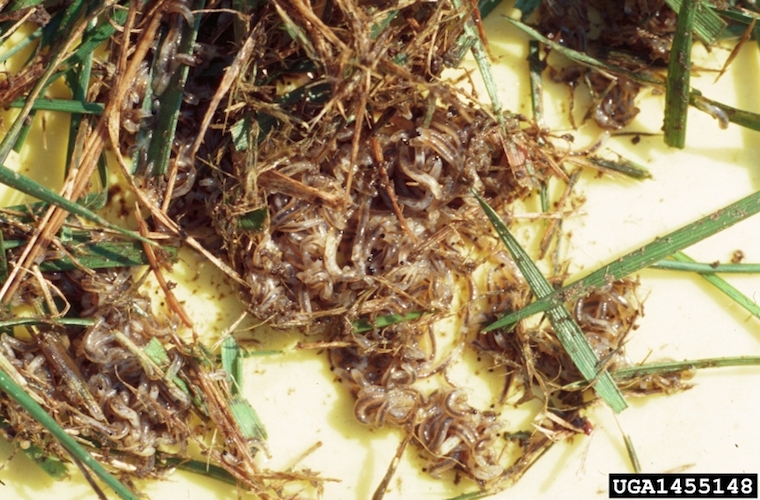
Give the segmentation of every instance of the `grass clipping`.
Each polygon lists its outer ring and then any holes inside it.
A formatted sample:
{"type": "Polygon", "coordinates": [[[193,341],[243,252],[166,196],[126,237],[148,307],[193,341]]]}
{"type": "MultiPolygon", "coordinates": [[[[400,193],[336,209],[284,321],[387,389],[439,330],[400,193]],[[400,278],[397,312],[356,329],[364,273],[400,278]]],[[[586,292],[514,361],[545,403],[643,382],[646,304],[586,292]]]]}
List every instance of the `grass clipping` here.
{"type": "MultiPolygon", "coordinates": [[[[66,198],[76,201],[89,185],[106,143],[113,146],[118,166],[137,199],[137,230],[144,243],[142,256],[164,290],[172,314],[157,317],[138,288],[141,277],[128,267],[105,270],[85,265],[80,243],[64,238],[80,224],[54,205],[31,222],[23,209],[7,212],[3,238],[22,243],[6,255],[4,302],[32,304],[42,319],[23,338],[2,334],[3,371],[55,416],[61,427],[75,430],[98,459],[125,478],[156,476],[187,457],[187,442],[193,442],[240,485],[266,497],[279,497],[283,480],[318,482],[314,474],[264,472],[256,465],[255,453],[264,448],[263,427],[240,423],[239,414],[254,414],[226,380],[210,376],[219,365],[200,343],[183,341],[176,332],[193,327],[162,275],[168,259],[154,245],[187,244],[211,260],[238,283],[253,315],[272,327],[318,334],[334,371],[356,398],[355,417],[369,426],[401,428],[425,458],[427,471],[436,478],[457,471],[488,491],[517,478],[553,441],[589,428],[579,412],[594,399],[591,392],[564,387],[585,380],[548,324],[478,333],[483,324],[529,303],[530,289],[471,192],[475,191],[500,213],[553,177],[569,178],[563,167],[564,148],[555,151],[537,126],[516,115],[495,116],[439,76],[445,66],[455,65],[473,41],[462,34],[473,13],[447,1],[366,4],[345,0],[312,3],[298,1],[246,3],[250,11],[234,11],[212,2],[153,2],[72,14],[70,5],[59,22],[80,18],[84,39],[111,30],[109,61],[95,59],[77,51],[69,72],[90,65],[93,77],[82,94],[104,104],[101,115],[84,117],[73,138],[66,198]],[[469,406],[465,390],[446,383],[427,393],[414,383],[444,372],[457,353],[473,348],[509,374],[503,395],[521,393],[521,401],[532,399],[536,387],[544,404],[530,432],[507,433],[495,412],[469,406]],[[454,315],[460,328],[450,355],[436,352],[435,320],[454,315]],[[65,254],[73,268],[55,273],[34,266],[65,254]],[[458,290],[475,299],[453,311],[458,290]],[[85,326],[60,326],[58,318],[80,318],[85,326]],[[208,446],[208,438],[219,430],[224,446],[208,446]],[[105,17],[101,30],[86,28],[88,17],[96,24],[105,17]],[[488,270],[482,283],[473,277],[477,268],[488,270]]],[[[633,280],[611,283],[572,305],[573,314],[595,353],[610,369],[626,366],[622,343],[639,313],[633,280]]],[[[65,460],[69,455],[12,400],[1,401],[7,435],[65,460]]],[[[680,387],[679,374],[643,379],[633,390],[673,390],[680,387]]]]}

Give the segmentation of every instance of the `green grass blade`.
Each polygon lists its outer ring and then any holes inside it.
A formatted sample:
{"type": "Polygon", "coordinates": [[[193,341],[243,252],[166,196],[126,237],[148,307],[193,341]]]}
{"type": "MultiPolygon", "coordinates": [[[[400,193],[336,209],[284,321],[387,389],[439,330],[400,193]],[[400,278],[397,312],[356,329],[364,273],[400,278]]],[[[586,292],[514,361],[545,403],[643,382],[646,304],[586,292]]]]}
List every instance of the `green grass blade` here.
{"type": "Polygon", "coordinates": [[[675,34],[670,54],[666,87],[664,134],[665,143],[671,147],[683,148],[685,144],[687,117],[689,103],[692,35],[697,9],[697,0],[684,0],[679,10],[675,34]]]}
{"type": "Polygon", "coordinates": [[[54,325],[84,327],[92,326],[95,322],[95,320],[91,318],[62,318],[40,317],[15,317],[15,318],[0,321],[0,329],[17,327],[18,326],[54,325]]]}
{"type": "Polygon", "coordinates": [[[244,437],[248,439],[267,439],[267,432],[254,409],[246,399],[238,395],[231,398],[229,402],[230,410],[238,425],[244,437]]]}
{"type": "Polygon", "coordinates": [[[150,359],[154,363],[159,367],[164,368],[170,364],[170,360],[166,349],[156,337],[152,337],[150,341],[143,347],[143,351],[150,359]]]}
{"type": "Polygon", "coordinates": [[[0,233],[0,283],[4,283],[8,279],[9,273],[6,249],[4,238],[1,231],[0,233]]]}
{"type": "MultiPolygon", "coordinates": [[[[760,366],[760,356],[740,356],[736,357],[722,357],[691,360],[662,362],[633,366],[612,371],[610,373],[613,378],[618,381],[624,381],[652,375],[664,375],[699,369],[712,368],[718,368],[742,366],[760,366]]],[[[576,390],[585,386],[587,382],[582,381],[569,384],[562,387],[563,390],[576,390]]]]}
{"type": "Polygon", "coordinates": [[[485,328],[484,331],[508,327],[527,317],[568,301],[572,301],[585,295],[592,289],[622,278],[662,260],[671,255],[760,212],[760,192],[756,192],[726,207],[666,235],[600,268],[582,279],[567,285],[548,296],[539,299],[522,309],[505,316],[485,328]]]}
{"type": "MultiPolygon", "coordinates": [[[[754,316],[760,319],[760,307],[756,302],[751,300],[745,295],[737,289],[728,283],[722,278],[713,273],[701,275],[702,277],[754,316]]],[[[695,261],[682,252],[678,252],[671,256],[679,262],[688,263],[694,263],[695,261]]]]}
{"type": "MultiPolygon", "coordinates": [[[[578,369],[587,380],[596,380],[595,389],[598,395],[606,401],[614,412],[618,413],[625,409],[627,405],[617,386],[606,370],[599,372],[598,368],[599,360],[584,335],[563,304],[558,304],[547,311],[548,316],[560,341],[578,369]]],[[[483,198],[473,191],[481,206],[498,233],[500,238],[508,249],[518,267],[528,282],[534,294],[539,299],[552,294],[553,289],[549,283],[509,231],[502,220],[483,198]]]]}
{"type": "Polygon", "coordinates": [[[644,167],[622,157],[615,161],[606,159],[592,154],[584,159],[593,165],[593,166],[604,170],[608,170],[620,173],[634,179],[640,180],[647,179],[652,177],[651,173],[644,167]]]}
{"type": "Polygon", "coordinates": [[[221,347],[221,356],[222,368],[227,374],[230,387],[230,391],[233,396],[238,395],[242,386],[243,379],[241,351],[240,347],[235,338],[231,336],[227,336],[223,341],[221,347]]]}
{"type": "MultiPolygon", "coordinates": [[[[483,43],[469,16],[464,25],[464,35],[476,40],[472,47],[472,52],[477,64],[492,105],[493,111],[502,127],[505,126],[499,94],[491,68],[489,59],[483,43]]],[[[453,0],[452,2],[455,8],[463,15],[467,15],[465,9],[463,9],[461,0],[453,0]]]]}
{"type": "Polygon", "coordinates": [[[57,206],[64,209],[73,214],[80,216],[89,221],[134,239],[153,245],[156,245],[152,240],[145,238],[138,234],[111,223],[105,219],[79,204],[67,199],[55,192],[45,187],[31,179],[0,164],[0,183],[46,202],[57,206]]]}
{"type": "MultiPolygon", "coordinates": [[[[707,45],[712,45],[717,41],[723,31],[727,27],[727,23],[710,7],[713,7],[706,2],[702,1],[697,2],[695,19],[693,25],[694,34],[703,42],[707,45]]],[[[682,0],[666,0],[666,4],[675,12],[679,12],[682,6],[682,0]]]]}
{"type": "Polygon", "coordinates": [[[0,387],[6,394],[23,408],[58,440],[63,447],[74,457],[91,470],[123,500],[138,500],[136,496],[113,476],[96,460],[70,435],[35,401],[20,387],[15,383],[11,377],[0,369],[0,387]]]}
{"type": "Polygon", "coordinates": [[[43,29],[43,35],[39,45],[43,48],[54,45],[60,41],[65,39],[66,35],[73,29],[75,23],[82,13],[85,2],[82,0],[75,0],[68,5],[64,10],[58,12],[43,29]]]}
{"type": "MultiPolygon", "coordinates": [[[[75,248],[74,256],[80,265],[90,269],[102,269],[120,267],[133,267],[146,265],[150,264],[141,242],[107,241],[79,246],[75,248]]],[[[62,257],[57,259],[40,262],[40,271],[47,272],[70,271],[79,268],[70,257],[62,257]]],[[[176,247],[162,247],[174,262],[178,252],[176,247]]]]}
{"type": "MultiPolygon", "coordinates": [[[[49,456],[45,454],[44,450],[33,444],[26,448],[18,447],[25,455],[43,470],[47,474],[54,479],[63,479],[68,473],[68,468],[62,461],[55,457],[49,456]]],[[[7,422],[0,419],[0,427],[5,431],[11,431],[10,425],[7,422]]]]}
{"type": "Polygon", "coordinates": [[[622,427],[618,421],[617,423],[618,427],[623,437],[626,449],[633,469],[635,473],[641,473],[641,466],[631,438],[628,434],[625,433],[622,427]]]}
{"type": "Polygon", "coordinates": [[[760,264],[752,263],[729,264],[717,263],[704,263],[689,261],[663,260],[648,267],[655,269],[669,270],[691,272],[702,274],[729,273],[730,274],[749,274],[760,273],[760,264]]]}
{"type": "Polygon", "coordinates": [[[24,39],[15,44],[0,56],[0,64],[10,59],[20,52],[33,43],[42,36],[43,30],[40,28],[30,34],[24,39]]]}
{"type": "Polygon", "coordinates": [[[734,108],[703,96],[697,90],[691,92],[689,100],[690,104],[718,119],[722,125],[728,121],[752,130],[760,131],[760,114],[734,108]]]}
{"type": "MultiPolygon", "coordinates": [[[[84,102],[77,100],[38,98],[32,105],[31,109],[34,111],[40,110],[61,112],[74,114],[101,115],[105,107],[102,103],[84,102]]],[[[18,99],[8,104],[8,108],[22,108],[25,104],[24,100],[18,99]]]]}
{"type": "Polygon", "coordinates": [[[533,116],[539,127],[544,127],[544,109],[542,95],[542,79],[541,75],[547,64],[540,59],[540,47],[537,40],[530,40],[528,56],[530,81],[531,85],[531,100],[533,116]]]}
{"type": "Polygon", "coordinates": [[[422,311],[414,311],[404,314],[391,314],[378,317],[374,322],[364,319],[360,319],[353,322],[353,329],[354,333],[361,333],[374,330],[376,328],[383,328],[395,324],[407,321],[412,321],[421,317],[426,312],[422,311]]]}
{"type": "Polygon", "coordinates": [[[203,461],[193,460],[185,460],[177,458],[168,458],[159,463],[168,468],[175,467],[179,469],[208,477],[233,486],[239,486],[238,480],[223,468],[203,461]]]}
{"type": "Polygon", "coordinates": [[[116,32],[117,27],[121,27],[125,23],[128,13],[127,9],[118,8],[114,10],[109,19],[104,19],[95,30],[93,30],[88,38],[82,42],[72,54],[62,63],[60,68],[51,78],[51,83],[63,75],[72,68],[80,65],[103,43],[107,41],[116,32]]]}
{"type": "Polygon", "coordinates": [[[240,215],[237,220],[237,227],[242,230],[247,231],[259,231],[263,230],[269,214],[268,209],[264,207],[240,215]]]}

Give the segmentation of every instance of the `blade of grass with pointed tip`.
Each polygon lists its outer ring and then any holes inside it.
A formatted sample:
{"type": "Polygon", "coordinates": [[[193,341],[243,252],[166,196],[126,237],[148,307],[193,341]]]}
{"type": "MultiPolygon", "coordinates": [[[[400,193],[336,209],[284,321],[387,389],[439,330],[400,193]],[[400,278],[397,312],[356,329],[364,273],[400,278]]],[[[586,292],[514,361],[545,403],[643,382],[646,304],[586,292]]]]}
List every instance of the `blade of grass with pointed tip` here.
{"type": "Polygon", "coordinates": [[[620,173],[634,179],[646,179],[652,177],[650,172],[644,167],[622,157],[615,161],[606,159],[595,155],[587,156],[586,160],[596,167],[620,173]]]}
{"type": "MultiPolygon", "coordinates": [[[[711,5],[703,1],[697,1],[695,19],[693,26],[694,34],[703,42],[707,45],[711,45],[716,42],[728,24],[713,10],[711,5]]],[[[682,6],[683,0],[666,0],[666,4],[675,12],[679,12],[682,6]]]]}
{"type": "Polygon", "coordinates": [[[760,114],[734,108],[703,96],[697,90],[691,92],[689,100],[690,104],[703,111],[723,121],[725,120],[752,130],[760,131],[760,114]]]}
{"type": "MultiPolygon", "coordinates": [[[[708,274],[702,274],[701,277],[706,280],[722,292],[755,317],[760,319],[760,307],[756,302],[751,300],[745,295],[737,289],[728,283],[722,278],[712,273],[708,274]]],[[[676,260],[685,263],[694,263],[696,262],[683,252],[677,252],[671,256],[676,260]]]]}
{"type": "MultiPolygon", "coordinates": [[[[63,479],[68,473],[68,468],[62,461],[55,457],[47,456],[43,450],[34,444],[30,444],[27,448],[17,447],[30,459],[51,477],[54,479],[63,479]]],[[[7,432],[12,430],[7,422],[0,419],[0,427],[7,432]]]]}
{"type": "MultiPolygon", "coordinates": [[[[71,259],[66,256],[57,259],[44,261],[39,265],[42,272],[72,271],[82,266],[89,269],[103,269],[119,267],[132,267],[148,265],[149,261],[141,243],[137,242],[128,242],[107,241],[76,247],[75,257],[78,262],[79,266],[71,259]]],[[[173,247],[162,247],[162,250],[166,250],[172,260],[176,259],[177,249],[173,247]]]]}
{"type": "Polygon", "coordinates": [[[542,94],[542,79],[541,75],[547,64],[540,59],[540,49],[538,40],[529,40],[529,46],[528,57],[531,88],[531,100],[533,116],[539,127],[544,128],[544,110],[542,94]]]}
{"type": "Polygon", "coordinates": [[[0,283],[4,283],[8,278],[8,266],[7,255],[6,251],[7,249],[5,245],[4,238],[1,231],[0,234],[0,283]]]}
{"type": "Polygon", "coordinates": [[[210,464],[206,461],[191,460],[187,460],[176,458],[168,458],[160,462],[168,468],[173,467],[186,471],[205,476],[230,485],[235,486],[239,486],[239,481],[222,467],[210,464]]]}
{"type": "Polygon", "coordinates": [[[585,295],[595,288],[625,277],[694,244],[760,212],[760,192],[756,192],[726,207],[653,241],[598,269],[584,278],[567,285],[547,296],[539,299],[518,311],[508,314],[486,327],[483,331],[508,327],[527,317],[568,301],[572,301],[585,295]]]}
{"type": "Polygon", "coordinates": [[[641,466],[634,446],[631,437],[627,434],[620,428],[621,432],[623,436],[627,452],[632,466],[635,473],[641,473],[641,466]]]}
{"type": "Polygon", "coordinates": [[[103,20],[87,39],[82,42],[74,51],[60,66],[57,72],[51,77],[50,81],[53,82],[72,68],[79,65],[104,42],[110,39],[117,29],[123,26],[127,18],[128,10],[119,8],[113,10],[113,14],[108,18],[103,20]]]}
{"type": "MultiPolygon", "coordinates": [[[[606,370],[599,372],[599,360],[580,328],[571,316],[563,304],[559,304],[546,312],[562,345],[582,375],[588,380],[596,380],[595,390],[600,397],[605,400],[616,414],[628,407],[616,384],[606,370]]],[[[481,196],[473,191],[478,201],[521,271],[536,297],[541,298],[550,295],[553,291],[552,287],[509,231],[503,221],[481,196]]]]}
{"type": "Polygon", "coordinates": [[[727,273],[734,274],[749,274],[760,273],[760,264],[754,263],[722,264],[724,263],[705,263],[685,261],[663,260],[648,267],[655,269],[669,270],[691,272],[702,274],[727,273]]]}
{"type": "Polygon", "coordinates": [[[247,400],[238,395],[231,398],[229,402],[230,410],[238,425],[244,437],[248,439],[267,439],[267,432],[254,409],[247,400]]]}
{"type": "Polygon", "coordinates": [[[492,105],[493,111],[502,127],[505,127],[504,119],[502,113],[502,107],[497,87],[491,69],[491,65],[482,40],[476,30],[470,17],[466,10],[462,8],[462,4],[461,0],[451,0],[454,6],[461,15],[468,15],[467,19],[464,24],[464,35],[476,39],[472,47],[472,52],[477,64],[492,105]]]}
{"type": "Polygon", "coordinates": [[[137,496],[130,491],[113,476],[78,443],[74,437],[70,435],[35,401],[2,370],[0,370],[0,389],[23,408],[49,432],[74,457],[91,470],[120,497],[125,500],[137,500],[137,496]]]}
{"type": "Polygon", "coordinates": [[[666,82],[666,92],[664,130],[664,139],[666,144],[671,147],[683,148],[685,144],[687,114],[689,105],[692,35],[697,9],[697,0],[684,0],[681,5],[678,16],[675,33],[670,53],[668,71],[666,82]]]}
{"type": "MultiPolygon", "coordinates": [[[[618,381],[623,381],[651,375],[665,375],[698,369],[731,367],[742,366],[760,366],[760,356],[741,356],[737,357],[729,357],[709,358],[694,360],[687,360],[675,362],[662,362],[633,366],[612,371],[610,373],[613,378],[618,381]]],[[[569,383],[561,388],[564,390],[577,390],[587,384],[583,381],[569,383]]]]}
{"type": "Polygon", "coordinates": [[[18,53],[33,43],[42,36],[42,29],[40,28],[30,34],[24,39],[16,43],[0,56],[0,64],[10,59],[18,53]]]}
{"type": "MultiPolygon", "coordinates": [[[[85,102],[74,100],[60,99],[40,98],[35,101],[31,108],[33,110],[55,111],[60,112],[69,113],[97,115],[102,115],[105,106],[101,103],[85,102]]],[[[18,99],[8,104],[8,108],[22,108],[25,104],[24,100],[18,99]]]]}
{"type": "Polygon", "coordinates": [[[0,328],[9,328],[20,326],[52,325],[71,326],[76,326],[87,327],[91,326],[96,322],[91,318],[62,318],[40,317],[16,317],[12,319],[0,321],[0,328]]]}
{"type": "Polygon", "coordinates": [[[155,242],[136,233],[114,224],[77,203],[67,199],[55,192],[45,187],[31,179],[0,164],[0,183],[51,204],[58,206],[73,214],[80,216],[89,221],[129,237],[156,246],[155,242]]]}

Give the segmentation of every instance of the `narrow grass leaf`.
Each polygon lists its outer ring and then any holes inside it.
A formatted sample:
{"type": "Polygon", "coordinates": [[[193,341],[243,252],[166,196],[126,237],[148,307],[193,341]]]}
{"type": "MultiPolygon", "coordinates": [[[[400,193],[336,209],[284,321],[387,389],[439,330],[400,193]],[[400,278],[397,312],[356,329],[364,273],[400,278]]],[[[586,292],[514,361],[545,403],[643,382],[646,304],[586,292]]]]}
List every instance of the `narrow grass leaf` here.
{"type": "MultiPolygon", "coordinates": [[[[68,468],[62,461],[55,457],[49,456],[45,454],[44,450],[33,444],[25,448],[19,447],[24,453],[31,460],[53,479],[63,479],[68,473],[68,468]]],[[[0,427],[6,432],[10,430],[10,425],[5,421],[0,419],[0,427]]]]}
{"type": "Polygon", "coordinates": [[[15,317],[11,319],[0,321],[0,329],[7,328],[11,328],[19,326],[55,325],[67,326],[86,327],[92,326],[95,322],[92,318],[55,318],[44,316],[46,317],[15,317]]]}
{"type": "Polygon", "coordinates": [[[538,40],[529,40],[529,46],[528,57],[531,88],[531,99],[533,115],[534,119],[540,128],[544,126],[544,111],[542,93],[542,79],[541,75],[547,64],[540,59],[540,48],[538,40]]]}
{"type": "MultiPolygon", "coordinates": [[[[625,409],[627,405],[617,386],[606,370],[598,372],[599,360],[593,351],[581,329],[573,319],[563,304],[558,304],[546,312],[561,343],[583,376],[588,380],[596,380],[595,389],[598,395],[606,401],[614,412],[618,413],[625,409]]],[[[536,297],[541,298],[550,295],[553,291],[552,287],[509,231],[502,220],[483,198],[473,191],[480,204],[521,271],[536,297]]]]}
{"type": "Polygon", "coordinates": [[[237,227],[242,230],[247,231],[260,231],[264,228],[268,215],[268,210],[265,206],[264,208],[257,209],[239,216],[237,220],[237,227]]]}
{"type": "Polygon", "coordinates": [[[703,96],[697,90],[691,92],[689,100],[691,105],[709,114],[718,120],[723,128],[730,122],[753,130],[760,131],[760,114],[734,108],[703,96]]]}
{"type": "Polygon", "coordinates": [[[57,458],[46,455],[42,449],[32,444],[29,448],[23,449],[24,454],[29,458],[53,479],[64,479],[68,474],[68,468],[62,461],[57,458]]]}
{"type": "Polygon", "coordinates": [[[8,278],[9,273],[7,257],[6,248],[2,232],[0,232],[0,283],[4,283],[8,278]]]}
{"type": "Polygon", "coordinates": [[[221,345],[221,356],[222,368],[227,374],[230,387],[230,391],[233,396],[238,395],[242,386],[243,378],[241,351],[239,344],[233,336],[227,336],[223,341],[221,345]]]}
{"type": "Polygon", "coordinates": [[[69,453],[92,471],[121,498],[125,500],[137,500],[137,496],[133,494],[130,490],[113,476],[77,442],[75,438],[67,433],[55,420],[52,416],[27,394],[6,372],[0,369],[0,387],[6,394],[23,408],[49,432],[50,432],[69,453]]]}
{"type": "MultiPolygon", "coordinates": [[[[102,114],[105,106],[101,103],[87,102],[83,102],[76,100],[61,99],[39,98],[33,104],[31,109],[35,111],[37,110],[52,111],[76,114],[97,115],[102,114]]],[[[25,104],[25,100],[17,99],[8,104],[8,108],[22,108],[25,104]]]]}
{"type": "Polygon", "coordinates": [[[611,160],[594,155],[590,155],[584,159],[594,167],[616,172],[638,180],[647,179],[652,177],[651,173],[646,168],[627,159],[621,157],[617,160],[611,160]]]}
{"type": "Polygon", "coordinates": [[[353,329],[354,333],[361,333],[374,330],[376,328],[383,328],[395,324],[407,321],[412,321],[421,317],[426,312],[422,311],[415,311],[404,314],[392,314],[381,316],[375,319],[374,322],[364,319],[360,319],[353,322],[353,329]]]}
{"type": "Polygon", "coordinates": [[[667,260],[663,260],[648,267],[654,269],[671,270],[676,271],[693,272],[701,274],[713,274],[717,273],[740,274],[749,274],[760,273],[760,264],[754,263],[740,263],[736,264],[730,263],[705,263],[685,261],[667,260]]]}
{"type": "MultiPolygon", "coordinates": [[[[712,45],[717,41],[723,31],[728,25],[711,7],[708,3],[701,0],[697,2],[695,19],[693,26],[694,33],[701,41],[707,45],[712,45]]],[[[666,0],[666,4],[675,12],[679,12],[682,7],[683,0],[666,0]]]]}
{"type": "Polygon", "coordinates": [[[143,353],[147,356],[158,366],[163,368],[169,365],[170,361],[168,354],[162,343],[155,337],[151,337],[150,341],[143,347],[143,353]]]}
{"type": "Polygon", "coordinates": [[[504,316],[486,327],[484,331],[508,327],[527,317],[568,301],[572,301],[585,295],[593,289],[622,278],[662,260],[676,252],[694,244],[760,212],[760,192],[756,192],[726,207],[653,241],[608,264],[601,267],[584,278],[567,285],[547,296],[539,299],[522,309],[504,316]]]}
{"type": "Polygon", "coordinates": [[[463,9],[461,0],[453,0],[452,3],[462,16],[468,16],[464,25],[464,35],[476,40],[472,47],[472,52],[475,59],[492,105],[493,111],[503,128],[504,126],[504,120],[501,112],[502,108],[498,91],[493,75],[489,58],[484,46],[483,42],[479,36],[470,18],[467,10],[463,9]]]}
{"type": "Polygon", "coordinates": [[[161,462],[162,466],[171,467],[175,467],[178,469],[205,476],[218,481],[234,486],[239,486],[239,481],[222,467],[210,464],[206,461],[191,460],[187,460],[176,458],[168,458],[161,462]]]}
{"type": "Polygon", "coordinates": [[[664,128],[664,135],[665,143],[671,147],[683,148],[685,144],[687,117],[689,103],[692,35],[697,9],[697,0],[684,0],[678,11],[678,16],[675,33],[670,54],[666,86],[666,94],[664,128]]]}
{"type": "Polygon", "coordinates": [[[81,64],[104,42],[108,40],[125,22],[128,14],[128,9],[117,8],[113,12],[109,18],[105,19],[93,30],[88,38],[82,42],[66,60],[61,65],[58,71],[52,77],[50,82],[54,81],[72,68],[81,64]]]}
{"type": "Polygon", "coordinates": [[[42,29],[40,28],[30,34],[25,38],[17,43],[16,43],[1,55],[0,56],[0,64],[12,58],[17,54],[33,43],[42,36],[42,29]]]}
{"type": "Polygon", "coordinates": [[[27,177],[10,169],[4,165],[0,165],[0,183],[46,202],[60,207],[73,214],[80,216],[89,221],[134,239],[153,245],[156,245],[152,240],[145,238],[134,232],[117,225],[111,223],[105,219],[79,204],[67,199],[55,192],[27,177]]]}
{"type": "MultiPolygon", "coordinates": [[[[754,301],[750,299],[740,291],[728,283],[721,277],[711,273],[709,274],[701,274],[702,278],[706,280],[715,287],[734,301],[740,306],[757,318],[760,318],[760,306],[754,301]]],[[[688,263],[695,263],[695,261],[682,252],[676,252],[672,257],[679,262],[688,263]]]]}
{"type": "Polygon", "coordinates": [[[244,437],[248,439],[266,439],[267,435],[266,431],[256,412],[247,400],[238,395],[231,398],[229,402],[230,410],[238,425],[244,437]]]}
{"type": "MultiPolygon", "coordinates": [[[[664,375],[699,369],[712,368],[720,368],[742,366],[760,366],[760,356],[740,356],[736,357],[722,357],[691,360],[662,362],[633,366],[612,371],[610,373],[613,378],[618,381],[624,381],[654,375],[664,375]]],[[[585,386],[587,382],[582,381],[569,384],[562,387],[563,390],[576,390],[585,386]]]]}
{"type": "Polygon", "coordinates": [[[629,435],[622,431],[621,427],[621,433],[622,433],[628,455],[632,466],[635,473],[641,473],[642,471],[640,463],[631,438],[629,435]]]}
{"type": "Polygon", "coordinates": [[[249,139],[251,132],[251,118],[248,116],[240,119],[229,128],[230,133],[232,137],[233,145],[237,152],[246,151],[249,146],[249,139]]]}
{"type": "MultiPolygon", "coordinates": [[[[106,241],[97,243],[77,246],[73,252],[77,263],[67,256],[56,259],[44,261],[40,265],[40,271],[47,272],[69,271],[77,269],[81,266],[91,269],[102,269],[120,267],[132,267],[148,265],[149,261],[141,243],[137,242],[111,241],[106,241]]],[[[172,260],[176,260],[177,254],[177,248],[164,246],[161,250],[165,250],[172,260]]]]}

